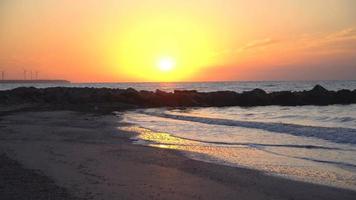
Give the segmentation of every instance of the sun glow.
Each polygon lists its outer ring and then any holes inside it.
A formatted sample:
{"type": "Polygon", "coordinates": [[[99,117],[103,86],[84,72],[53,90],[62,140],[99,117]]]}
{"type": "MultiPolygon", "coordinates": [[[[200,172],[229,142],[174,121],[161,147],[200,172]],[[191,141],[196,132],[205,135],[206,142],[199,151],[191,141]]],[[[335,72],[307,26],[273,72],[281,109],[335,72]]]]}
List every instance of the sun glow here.
{"type": "Polygon", "coordinates": [[[210,64],[211,54],[213,50],[213,43],[207,27],[196,25],[201,23],[195,22],[189,18],[184,18],[171,16],[166,18],[158,17],[148,18],[150,17],[142,17],[145,19],[138,22],[132,22],[116,42],[116,49],[112,51],[112,57],[114,61],[110,61],[116,64],[121,73],[125,73],[127,77],[132,77],[133,80],[156,81],[183,81],[189,79],[197,73],[204,67],[210,64]]]}
{"type": "Polygon", "coordinates": [[[168,72],[173,70],[176,64],[174,60],[172,58],[166,57],[168,58],[163,58],[159,59],[158,63],[157,64],[160,71],[164,72],[168,72]]]}

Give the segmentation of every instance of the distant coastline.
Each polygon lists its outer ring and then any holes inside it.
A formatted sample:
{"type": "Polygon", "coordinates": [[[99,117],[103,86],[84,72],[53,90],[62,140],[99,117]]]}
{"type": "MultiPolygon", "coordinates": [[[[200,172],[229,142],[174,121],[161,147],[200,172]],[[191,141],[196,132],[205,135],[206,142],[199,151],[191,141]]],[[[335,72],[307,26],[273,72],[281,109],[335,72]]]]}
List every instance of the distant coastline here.
{"type": "Polygon", "coordinates": [[[69,84],[72,82],[65,80],[0,80],[0,84],[69,84]]]}

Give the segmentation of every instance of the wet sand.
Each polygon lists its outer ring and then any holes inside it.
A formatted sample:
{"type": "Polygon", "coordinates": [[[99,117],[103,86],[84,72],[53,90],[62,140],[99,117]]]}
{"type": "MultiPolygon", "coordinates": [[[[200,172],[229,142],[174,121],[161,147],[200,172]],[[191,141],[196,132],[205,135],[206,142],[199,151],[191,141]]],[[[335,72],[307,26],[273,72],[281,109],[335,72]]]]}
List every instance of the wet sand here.
{"type": "MultiPolygon", "coordinates": [[[[111,115],[102,115],[65,111],[31,112],[7,112],[0,115],[0,153],[5,155],[21,164],[21,169],[35,170],[44,176],[50,179],[60,188],[65,188],[65,193],[74,197],[86,199],[314,199],[355,199],[356,192],[342,189],[294,181],[266,175],[257,171],[216,165],[188,159],[179,152],[172,150],[133,145],[129,138],[133,134],[117,130],[120,125],[118,117],[111,115]]],[[[2,178],[0,184],[6,184],[2,178]]],[[[7,161],[0,164],[7,165],[7,161]]],[[[20,189],[19,194],[24,193],[20,189]]]]}

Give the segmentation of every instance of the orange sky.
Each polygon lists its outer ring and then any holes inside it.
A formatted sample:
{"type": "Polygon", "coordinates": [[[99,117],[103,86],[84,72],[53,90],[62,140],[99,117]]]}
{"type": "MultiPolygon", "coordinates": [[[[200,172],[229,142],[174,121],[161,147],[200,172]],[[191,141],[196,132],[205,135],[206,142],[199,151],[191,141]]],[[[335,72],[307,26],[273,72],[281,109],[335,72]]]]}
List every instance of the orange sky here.
{"type": "Polygon", "coordinates": [[[197,0],[191,1],[169,0],[62,0],[0,0],[0,70],[5,70],[7,78],[19,79],[23,77],[23,70],[32,71],[39,71],[39,78],[67,79],[76,82],[156,81],[208,81],[231,80],[290,80],[331,79],[356,79],[356,0],[197,0]],[[166,63],[163,69],[160,63],[166,63]]]}

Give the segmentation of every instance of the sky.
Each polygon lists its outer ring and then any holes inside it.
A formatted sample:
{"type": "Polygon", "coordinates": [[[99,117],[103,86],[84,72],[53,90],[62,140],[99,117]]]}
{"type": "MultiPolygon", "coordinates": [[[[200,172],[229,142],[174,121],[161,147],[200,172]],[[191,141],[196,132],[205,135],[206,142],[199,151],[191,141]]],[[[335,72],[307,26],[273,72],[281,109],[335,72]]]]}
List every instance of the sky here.
{"type": "Polygon", "coordinates": [[[0,70],[5,72],[7,79],[24,79],[24,69],[28,72],[26,78],[30,80],[30,72],[38,74],[39,79],[65,79],[75,82],[117,82],[178,81],[289,80],[356,80],[356,0],[196,0],[192,1],[170,0],[0,0],[0,70]]]}

